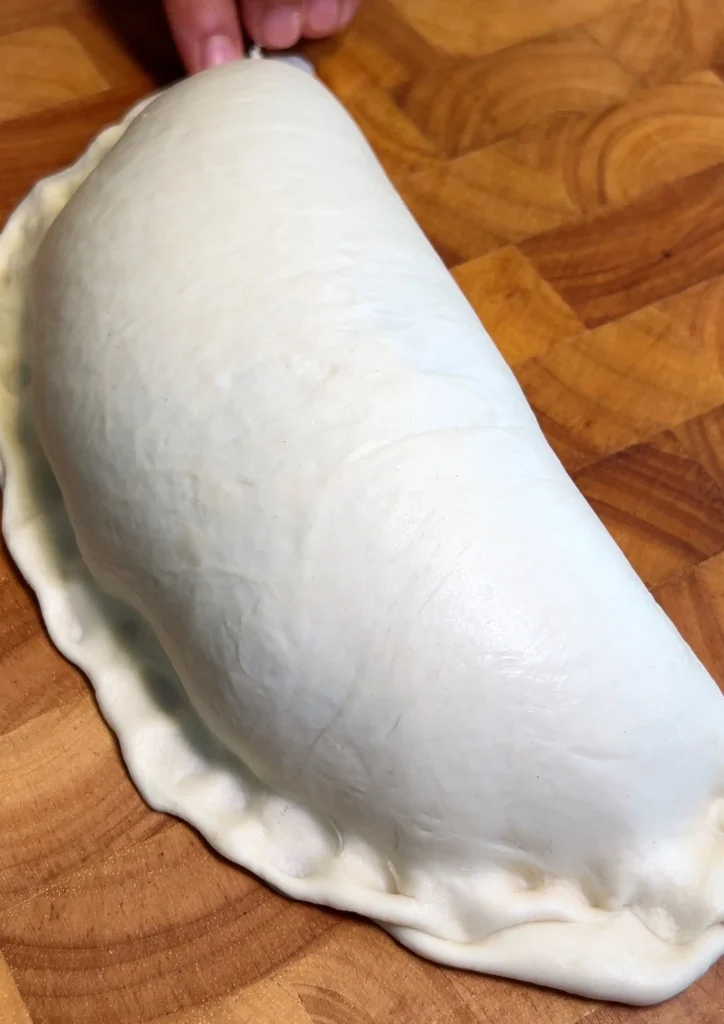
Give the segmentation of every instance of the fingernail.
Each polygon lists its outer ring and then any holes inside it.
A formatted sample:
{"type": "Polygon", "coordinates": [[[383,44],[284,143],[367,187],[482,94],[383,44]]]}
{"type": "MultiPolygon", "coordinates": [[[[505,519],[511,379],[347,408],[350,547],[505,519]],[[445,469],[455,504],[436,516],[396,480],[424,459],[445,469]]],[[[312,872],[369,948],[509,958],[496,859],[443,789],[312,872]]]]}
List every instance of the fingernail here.
{"type": "Polygon", "coordinates": [[[274,6],[266,12],[263,17],[259,42],[265,47],[271,49],[286,49],[296,44],[301,34],[302,24],[302,16],[300,7],[289,5],[274,6]]]}
{"type": "Polygon", "coordinates": [[[358,4],[356,0],[341,0],[339,21],[336,27],[338,32],[348,27],[356,12],[358,4]]]}
{"type": "Polygon", "coordinates": [[[340,5],[338,0],[308,0],[306,11],[305,29],[309,34],[322,36],[331,35],[337,28],[340,18],[340,5]]]}
{"type": "Polygon", "coordinates": [[[236,59],[239,55],[230,38],[224,35],[216,35],[209,38],[206,43],[204,50],[204,67],[209,68],[219,66],[230,62],[236,59]]]}

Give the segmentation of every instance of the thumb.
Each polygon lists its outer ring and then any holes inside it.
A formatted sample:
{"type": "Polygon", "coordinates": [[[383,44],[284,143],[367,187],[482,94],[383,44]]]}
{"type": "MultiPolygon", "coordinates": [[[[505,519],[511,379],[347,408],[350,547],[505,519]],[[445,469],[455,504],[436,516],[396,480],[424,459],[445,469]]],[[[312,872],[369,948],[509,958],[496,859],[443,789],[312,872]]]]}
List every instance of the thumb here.
{"type": "Polygon", "coordinates": [[[283,50],[296,45],[302,35],[305,3],[301,0],[242,0],[242,9],[244,26],[256,43],[268,49],[283,50]]]}

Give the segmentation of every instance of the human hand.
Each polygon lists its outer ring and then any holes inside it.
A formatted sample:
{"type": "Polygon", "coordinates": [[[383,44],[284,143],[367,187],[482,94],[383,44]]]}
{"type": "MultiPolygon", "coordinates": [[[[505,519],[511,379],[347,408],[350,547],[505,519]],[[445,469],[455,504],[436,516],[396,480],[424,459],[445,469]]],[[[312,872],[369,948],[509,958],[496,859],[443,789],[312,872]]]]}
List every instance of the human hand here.
{"type": "Polygon", "coordinates": [[[298,43],[301,38],[315,39],[328,37],[345,28],[354,17],[359,0],[240,0],[164,0],[167,15],[173,36],[187,70],[192,73],[239,58],[243,53],[243,32],[247,33],[255,42],[267,49],[286,49],[298,43]]]}

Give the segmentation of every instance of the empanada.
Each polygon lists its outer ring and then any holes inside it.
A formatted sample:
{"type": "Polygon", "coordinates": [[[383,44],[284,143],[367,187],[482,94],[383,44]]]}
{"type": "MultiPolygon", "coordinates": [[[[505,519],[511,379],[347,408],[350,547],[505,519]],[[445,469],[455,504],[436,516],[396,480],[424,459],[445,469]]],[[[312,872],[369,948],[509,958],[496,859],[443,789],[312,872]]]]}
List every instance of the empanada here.
{"type": "Polygon", "coordinates": [[[412,949],[438,961],[637,1004],[665,999],[691,982],[724,952],[724,701],[717,686],[646,590],[553,454],[511,372],[342,107],[315,78],[279,62],[238,62],[179,83],[103,135],[75,167],[40,184],[10,220],[0,242],[0,441],[5,474],[4,530],[9,548],[38,595],[52,640],[91,678],[103,713],[118,734],[130,773],[150,804],[188,819],[220,851],[289,895],[368,915],[412,949]]]}

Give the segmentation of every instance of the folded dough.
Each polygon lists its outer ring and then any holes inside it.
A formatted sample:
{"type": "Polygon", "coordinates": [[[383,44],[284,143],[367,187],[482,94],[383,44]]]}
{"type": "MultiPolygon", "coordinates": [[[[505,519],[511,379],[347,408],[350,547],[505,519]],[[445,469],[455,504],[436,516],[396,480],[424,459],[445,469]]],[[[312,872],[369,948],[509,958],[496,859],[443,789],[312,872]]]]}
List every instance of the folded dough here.
{"type": "Polygon", "coordinates": [[[0,409],[7,543],[37,593],[53,640],[89,676],[138,786],[152,805],[187,818],[222,852],[290,895],[369,915],[414,950],[439,961],[631,1003],[658,1002],[686,986],[724,952],[724,701],[713,681],[645,589],[552,453],[510,371],[385,176],[354,123],[317,80],[294,68],[263,60],[238,63],[180,83],[103,135],[75,167],[41,184],[15,214],[0,241],[2,393],[0,409]]]}

